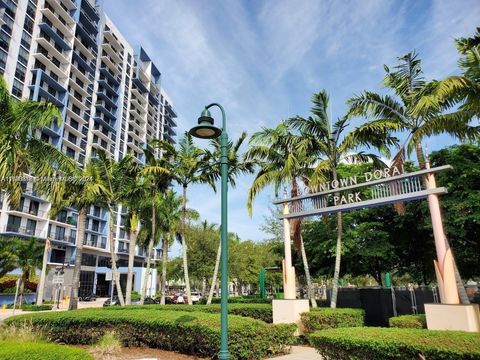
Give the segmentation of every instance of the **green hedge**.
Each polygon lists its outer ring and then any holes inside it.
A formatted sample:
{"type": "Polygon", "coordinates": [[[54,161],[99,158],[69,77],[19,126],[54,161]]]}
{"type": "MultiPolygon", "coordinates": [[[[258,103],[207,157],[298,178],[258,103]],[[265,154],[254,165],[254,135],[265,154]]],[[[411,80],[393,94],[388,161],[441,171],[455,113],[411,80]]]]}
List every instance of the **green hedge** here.
{"type": "MultiPolygon", "coordinates": [[[[228,299],[228,303],[231,304],[241,303],[242,304],[271,304],[272,300],[273,299],[267,299],[251,297],[244,297],[236,296],[234,297],[229,297],[228,299]]],[[[212,304],[220,304],[221,300],[220,298],[212,298],[212,304]]],[[[199,303],[201,304],[205,304],[206,303],[206,299],[202,298],[199,303]]]]}
{"type": "Polygon", "coordinates": [[[345,328],[333,329],[315,332],[309,336],[309,341],[326,360],[416,360],[420,359],[437,360],[475,360],[480,359],[480,334],[457,331],[440,331],[417,329],[383,328],[364,327],[362,328],[345,328]]]}
{"type": "Polygon", "coordinates": [[[423,314],[416,315],[404,315],[393,317],[389,319],[389,326],[396,328],[407,328],[426,329],[427,327],[426,320],[426,316],[423,314]]]}
{"type": "Polygon", "coordinates": [[[47,343],[14,341],[9,340],[7,341],[0,341],[0,360],[23,360],[27,359],[44,360],[56,360],[60,359],[65,360],[93,360],[93,356],[84,350],[56,344],[47,343]]]}
{"type": "Polygon", "coordinates": [[[52,310],[52,308],[53,306],[48,304],[38,305],[25,304],[21,306],[21,309],[24,311],[43,311],[52,310]]]}
{"type": "MultiPolygon", "coordinates": [[[[229,304],[228,308],[229,314],[253,318],[259,320],[269,323],[273,323],[272,306],[269,304],[229,304]]],[[[171,304],[173,305],[158,305],[150,305],[136,306],[136,305],[125,307],[106,307],[105,310],[114,311],[121,311],[127,309],[136,309],[140,310],[145,309],[180,311],[197,312],[216,313],[220,313],[220,304],[204,305],[194,305],[192,306],[171,304]]]]}
{"type": "MultiPolygon", "coordinates": [[[[53,312],[23,315],[6,319],[7,324],[17,324],[27,322],[35,328],[42,329],[43,334],[50,340],[70,344],[91,344],[98,340],[107,330],[115,330],[124,346],[146,346],[195,355],[201,357],[215,357],[219,350],[220,336],[220,319],[218,315],[199,312],[175,311],[153,311],[149,309],[124,309],[120,311],[115,311],[103,309],[86,309],[66,312],[53,312]]],[[[232,315],[229,318],[229,343],[232,359],[261,359],[270,355],[282,353],[294,342],[295,324],[284,324],[272,325],[258,320],[232,315]]]]}
{"type": "Polygon", "coordinates": [[[344,327],[358,327],[364,325],[364,312],[362,309],[340,308],[314,308],[307,312],[301,314],[301,320],[306,334],[319,330],[344,327]]]}

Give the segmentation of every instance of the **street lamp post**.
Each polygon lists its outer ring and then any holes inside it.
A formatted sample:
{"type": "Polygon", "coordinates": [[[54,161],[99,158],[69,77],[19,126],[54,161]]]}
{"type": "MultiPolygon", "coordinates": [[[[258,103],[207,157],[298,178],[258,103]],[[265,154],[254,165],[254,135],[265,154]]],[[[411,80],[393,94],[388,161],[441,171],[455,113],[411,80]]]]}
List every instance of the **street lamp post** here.
{"type": "Polygon", "coordinates": [[[227,202],[228,178],[228,152],[227,145],[228,141],[226,127],[226,116],[223,107],[217,103],[212,103],[205,107],[198,120],[198,126],[192,128],[189,133],[195,137],[205,139],[212,139],[220,136],[220,142],[221,154],[220,158],[221,174],[221,343],[219,355],[219,360],[228,360],[230,357],[228,347],[228,257],[227,202]],[[214,106],[218,107],[221,111],[222,115],[222,130],[214,126],[214,121],[208,109],[214,106]]]}

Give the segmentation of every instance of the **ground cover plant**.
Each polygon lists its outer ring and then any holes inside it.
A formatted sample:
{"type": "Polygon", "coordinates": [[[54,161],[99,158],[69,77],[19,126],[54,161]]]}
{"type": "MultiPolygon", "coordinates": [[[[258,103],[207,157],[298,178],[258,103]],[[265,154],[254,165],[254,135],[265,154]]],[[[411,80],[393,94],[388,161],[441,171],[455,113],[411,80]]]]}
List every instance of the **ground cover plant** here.
{"type": "Polygon", "coordinates": [[[309,335],[309,341],[326,360],[416,360],[420,359],[437,360],[469,360],[480,359],[480,334],[457,331],[439,331],[419,329],[361,327],[363,328],[342,328],[319,331],[309,335]]]}
{"type": "MultiPolygon", "coordinates": [[[[152,311],[152,309],[132,309],[128,308],[123,310],[90,309],[62,312],[37,313],[17,316],[6,320],[8,324],[18,324],[28,323],[35,328],[41,329],[48,340],[69,344],[94,344],[108,331],[115,330],[118,338],[124,346],[144,346],[195,355],[201,357],[215,357],[219,350],[220,338],[220,320],[218,315],[199,312],[177,311],[152,311]]],[[[262,321],[240,316],[230,315],[229,320],[229,343],[232,359],[261,359],[271,355],[286,352],[294,341],[295,324],[268,324],[262,321]]]]}

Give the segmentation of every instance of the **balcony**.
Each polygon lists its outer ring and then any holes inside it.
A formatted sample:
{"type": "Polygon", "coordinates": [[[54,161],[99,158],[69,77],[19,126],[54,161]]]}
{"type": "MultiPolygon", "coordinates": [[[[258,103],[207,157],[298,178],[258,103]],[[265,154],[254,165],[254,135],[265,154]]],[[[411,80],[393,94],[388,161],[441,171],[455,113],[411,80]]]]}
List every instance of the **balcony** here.
{"type": "Polygon", "coordinates": [[[93,33],[99,32],[98,31],[98,20],[96,21],[90,18],[83,9],[81,9],[80,14],[80,21],[83,26],[85,26],[86,29],[93,33]]]}
{"type": "Polygon", "coordinates": [[[73,110],[73,109],[70,103],[70,106],[67,107],[67,114],[76,121],[80,123],[80,124],[84,124],[88,122],[88,121],[83,118],[81,114],[83,113],[79,110],[73,110]]]}
{"type": "Polygon", "coordinates": [[[80,66],[82,68],[87,71],[89,72],[87,73],[94,74],[95,72],[95,65],[96,65],[94,60],[88,61],[88,58],[84,56],[81,52],[77,51],[73,51],[73,60],[77,62],[80,66]]]}
{"type": "MultiPolygon", "coordinates": [[[[138,74],[132,80],[132,81],[138,88],[142,93],[147,93],[148,91],[148,90],[147,86],[143,83],[141,79],[138,78],[138,74]]],[[[133,86],[132,89],[133,91],[133,86]]]]}
{"type": "MultiPolygon", "coordinates": [[[[69,37],[73,36],[73,31],[72,27],[73,21],[70,22],[70,23],[63,19],[61,15],[55,13],[55,9],[49,4],[45,2],[45,7],[39,11],[50,20],[51,24],[55,26],[59,32],[61,32],[63,36],[69,37]]],[[[73,20],[70,16],[67,17],[73,20]]]]}
{"type": "Polygon", "coordinates": [[[36,40],[38,43],[50,53],[51,53],[57,58],[59,58],[62,63],[68,63],[69,61],[68,55],[65,52],[62,48],[55,43],[55,41],[50,38],[49,39],[47,34],[41,34],[36,40]]]}
{"type": "Polygon", "coordinates": [[[69,102],[73,104],[79,108],[83,109],[84,111],[89,110],[89,108],[85,103],[84,99],[80,96],[74,95],[71,93],[69,93],[69,102]]]}
{"type": "Polygon", "coordinates": [[[111,92],[112,93],[117,93],[118,85],[108,80],[105,76],[101,75],[100,76],[98,82],[105,88],[111,92]]]}
{"type": "Polygon", "coordinates": [[[117,52],[122,53],[124,50],[124,48],[120,41],[114,33],[109,29],[104,31],[104,38],[106,38],[109,42],[112,47],[115,47],[117,52]]]}
{"type": "Polygon", "coordinates": [[[89,47],[88,47],[77,37],[75,37],[74,42],[74,47],[78,50],[86,57],[88,61],[95,59],[97,57],[93,54],[93,50],[89,47]]]}
{"type": "Polygon", "coordinates": [[[108,117],[112,120],[115,121],[116,119],[116,107],[109,106],[105,101],[101,100],[97,100],[95,104],[96,108],[102,112],[108,117]]]}
{"type": "Polygon", "coordinates": [[[86,88],[82,82],[77,78],[69,78],[69,82],[71,89],[78,92],[82,94],[82,96],[87,97],[89,95],[86,88]]]}
{"type": "Polygon", "coordinates": [[[101,60],[102,62],[102,66],[106,65],[107,67],[114,75],[119,77],[120,78],[121,78],[122,70],[121,66],[117,65],[113,62],[109,56],[107,56],[102,52],[101,60]]]}
{"type": "Polygon", "coordinates": [[[113,48],[110,43],[105,42],[101,45],[104,50],[106,54],[108,54],[114,63],[122,63],[122,59],[119,54],[119,53],[123,52],[123,50],[119,52],[118,50],[113,49],[113,48]]]}
{"type": "Polygon", "coordinates": [[[103,92],[97,92],[97,98],[100,99],[104,100],[106,104],[113,108],[117,108],[117,104],[118,98],[113,96],[109,96],[106,91],[101,91],[103,92]]]}
{"type": "Polygon", "coordinates": [[[7,224],[4,229],[3,233],[13,234],[22,236],[26,236],[40,238],[45,238],[45,233],[44,231],[40,231],[33,228],[23,227],[10,224],[7,224]]]}
{"type": "Polygon", "coordinates": [[[46,70],[48,69],[50,72],[55,74],[59,79],[64,80],[68,78],[67,71],[67,66],[60,63],[54,63],[55,60],[58,61],[46,51],[37,48],[37,52],[33,53],[33,56],[37,59],[44,65],[46,70]]]}
{"type": "Polygon", "coordinates": [[[102,66],[101,68],[100,66],[100,71],[108,80],[112,82],[118,86],[121,83],[121,79],[117,76],[108,68],[104,66],[102,66]]]}
{"type": "Polygon", "coordinates": [[[69,42],[65,37],[60,31],[56,29],[50,21],[44,17],[39,26],[48,36],[54,40],[56,44],[57,44],[65,51],[71,50],[72,48],[69,42]]]}
{"type": "Polygon", "coordinates": [[[76,236],[68,235],[70,236],[65,235],[61,236],[62,235],[58,235],[52,231],[49,235],[49,236],[53,241],[66,242],[64,243],[75,244],[76,242],[76,236]]]}
{"type": "Polygon", "coordinates": [[[111,131],[115,131],[116,129],[116,123],[114,118],[113,120],[107,117],[103,114],[99,113],[95,113],[94,118],[95,121],[99,123],[104,127],[111,131]]]}

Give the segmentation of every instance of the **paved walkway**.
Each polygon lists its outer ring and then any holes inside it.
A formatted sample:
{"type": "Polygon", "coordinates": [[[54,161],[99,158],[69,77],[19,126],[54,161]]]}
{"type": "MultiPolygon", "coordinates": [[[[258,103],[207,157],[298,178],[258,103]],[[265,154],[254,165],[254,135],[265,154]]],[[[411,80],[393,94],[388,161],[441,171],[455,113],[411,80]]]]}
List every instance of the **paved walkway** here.
{"type": "Polygon", "coordinates": [[[272,358],[270,359],[281,360],[322,360],[323,358],[317,353],[315,349],[310,347],[304,346],[293,346],[290,354],[272,358]]]}

